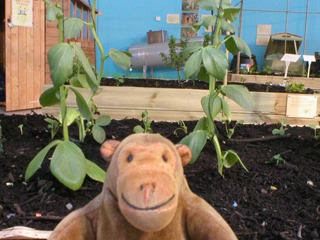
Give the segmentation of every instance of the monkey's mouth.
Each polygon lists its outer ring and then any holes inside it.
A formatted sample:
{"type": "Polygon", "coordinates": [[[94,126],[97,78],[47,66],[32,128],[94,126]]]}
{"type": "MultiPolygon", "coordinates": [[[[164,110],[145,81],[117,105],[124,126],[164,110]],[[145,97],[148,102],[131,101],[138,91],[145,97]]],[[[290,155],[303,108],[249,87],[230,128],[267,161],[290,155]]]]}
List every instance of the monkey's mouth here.
{"type": "Polygon", "coordinates": [[[144,211],[155,210],[160,208],[166,205],[174,199],[175,195],[175,194],[166,201],[165,202],[155,206],[151,207],[142,208],[140,207],[135,206],[127,201],[122,192],[121,196],[124,202],[130,207],[136,210],[140,210],[144,211]]]}

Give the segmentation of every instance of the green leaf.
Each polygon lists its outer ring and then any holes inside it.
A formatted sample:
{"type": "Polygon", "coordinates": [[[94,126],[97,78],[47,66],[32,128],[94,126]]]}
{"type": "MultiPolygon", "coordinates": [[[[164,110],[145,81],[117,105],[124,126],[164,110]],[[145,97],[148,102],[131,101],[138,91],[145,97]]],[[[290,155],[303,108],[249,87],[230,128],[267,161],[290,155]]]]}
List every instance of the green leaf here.
{"type": "Polygon", "coordinates": [[[124,70],[128,70],[131,65],[131,61],[127,54],[121,51],[119,51],[115,49],[110,49],[109,54],[109,55],[115,63],[118,66],[124,69],[124,70]]]}
{"type": "Polygon", "coordinates": [[[56,21],[56,16],[59,12],[60,11],[57,7],[53,6],[47,6],[46,9],[46,20],[50,22],[54,21],[55,19],[56,21]]]}
{"type": "Polygon", "coordinates": [[[202,50],[202,57],[205,69],[207,70],[209,74],[216,78],[220,80],[223,80],[227,72],[228,66],[228,61],[225,53],[218,49],[213,48],[210,46],[207,47],[202,50]]]}
{"type": "Polygon", "coordinates": [[[208,29],[210,25],[211,26],[214,26],[216,23],[217,17],[215,15],[212,15],[202,18],[202,20],[197,23],[193,25],[193,28],[197,30],[198,31],[201,27],[202,26],[203,26],[208,29]]]}
{"type": "Polygon", "coordinates": [[[254,102],[252,98],[250,93],[246,87],[241,85],[223,85],[221,88],[222,92],[229,98],[231,99],[239,105],[244,108],[250,110],[254,106],[254,102]]]}
{"type": "Polygon", "coordinates": [[[201,104],[204,111],[207,117],[213,121],[217,115],[221,112],[222,108],[221,98],[215,93],[204,97],[201,100],[201,104]]]}
{"type": "MultiPolygon", "coordinates": [[[[77,110],[73,108],[67,108],[66,119],[67,117],[67,126],[69,126],[80,116],[80,112],[77,110]]],[[[60,112],[59,117],[59,122],[62,123],[63,123],[62,117],[60,112]]]]}
{"type": "Polygon", "coordinates": [[[59,103],[60,101],[57,96],[58,91],[59,93],[59,88],[53,87],[50,88],[44,91],[41,95],[39,100],[42,107],[51,106],[59,103]]]}
{"type": "Polygon", "coordinates": [[[231,21],[232,22],[236,21],[236,20],[241,9],[237,7],[227,4],[228,5],[224,4],[226,5],[223,5],[224,14],[223,17],[231,21]]]}
{"type": "Polygon", "coordinates": [[[197,123],[193,131],[203,130],[207,131],[208,129],[207,117],[202,117],[197,123]]]}
{"type": "Polygon", "coordinates": [[[104,183],[106,175],[106,172],[99,167],[98,165],[91,161],[87,159],[86,158],[87,166],[87,175],[92,179],[96,181],[104,183]]]}
{"type": "Polygon", "coordinates": [[[191,43],[184,49],[183,49],[181,53],[184,58],[188,58],[190,54],[191,54],[197,51],[202,48],[203,48],[203,47],[202,43],[196,42],[195,43],[191,43]]]}
{"type": "Polygon", "coordinates": [[[97,90],[99,86],[96,76],[93,71],[92,68],[92,67],[82,49],[78,45],[74,44],[70,45],[74,48],[77,55],[84,69],[88,76],[87,81],[89,85],[93,91],[97,91],[97,90]]]}
{"type": "Polygon", "coordinates": [[[220,0],[219,2],[215,0],[197,0],[196,3],[198,5],[202,8],[206,10],[212,11],[210,10],[212,10],[216,12],[219,7],[219,4],[220,0]]]}
{"type": "Polygon", "coordinates": [[[25,176],[25,180],[28,181],[40,167],[43,161],[49,150],[53,147],[57,145],[62,141],[59,140],[55,140],[50,143],[37,154],[29,164],[26,171],[25,176]]]}
{"type": "Polygon", "coordinates": [[[83,117],[87,119],[87,120],[91,120],[92,116],[90,109],[86,101],[80,93],[75,88],[71,87],[68,88],[73,91],[75,93],[76,97],[76,101],[79,108],[79,110],[83,117]]]}
{"type": "Polygon", "coordinates": [[[83,182],[87,172],[87,164],[86,159],[81,149],[75,144],[69,141],[64,141],[59,143],[54,152],[52,158],[50,167],[53,174],[59,181],[69,188],[73,190],[78,190],[81,186],[83,182]]]}
{"type": "Polygon", "coordinates": [[[224,111],[225,116],[228,120],[229,121],[233,120],[232,119],[231,111],[228,103],[225,99],[221,98],[222,107],[223,113],[224,111]]]}
{"type": "Polygon", "coordinates": [[[309,125],[309,127],[316,131],[317,129],[316,125],[312,124],[313,125],[309,125]]]}
{"type": "Polygon", "coordinates": [[[231,33],[235,33],[236,27],[233,25],[224,20],[222,20],[221,23],[221,30],[225,31],[229,31],[231,33]]]}
{"type": "Polygon", "coordinates": [[[192,54],[188,61],[186,62],[184,70],[185,76],[188,78],[199,72],[202,60],[202,50],[200,50],[192,54]]]}
{"type": "Polygon", "coordinates": [[[282,129],[273,129],[272,132],[273,135],[278,135],[276,134],[283,135],[284,135],[285,131],[282,129]]]}
{"type": "Polygon", "coordinates": [[[92,129],[93,138],[99,143],[102,144],[105,140],[106,138],[106,134],[103,128],[97,125],[94,125],[92,129]]]}
{"type": "Polygon", "coordinates": [[[241,159],[238,155],[234,150],[230,150],[222,152],[223,158],[223,166],[227,168],[229,168],[233,166],[236,162],[239,162],[246,171],[248,172],[248,170],[244,164],[241,160],[241,159]]]}
{"type": "Polygon", "coordinates": [[[252,56],[250,49],[246,43],[240,38],[234,35],[230,35],[225,38],[225,44],[227,49],[234,55],[238,53],[239,51],[245,54],[250,57],[252,56]]]}
{"type": "Polygon", "coordinates": [[[81,31],[83,27],[84,23],[81,19],[77,18],[69,18],[64,21],[64,33],[66,38],[69,39],[76,37],[81,31]]]}
{"type": "Polygon", "coordinates": [[[136,133],[143,133],[144,132],[144,128],[142,126],[138,125],[134,127],[133,132],[136,133]]]}
{"type": "Polygon", "coordinates": [[[201,65],[200,70],[197,76],[197,78],[198,80],[203,81],[209,83],[210,78],[209,77],[208,73],[203,65],[202,67],[201,65]]]}
{"type": "Polygon", "coordinates": [[[96,124],[100,126],[106,126],[110,124],[111,120],[110,116],[102,115],[104,116],[99,116],[96,121],[96,124]]]}
{"type": "Polygon", "coordinates": [[[189,163],[193,163],[196,161],[205,145],[207,141],[207,132],[203,130],[197,130],[199,131],[194,131],[185,137],[180,141],[180,144],[186,145],[191,149],[192,153],[192,158],[189,163]]]}
{"type": "Polygon", "coordinates": [[[73,64],[74,52],[72,46],[71,46],[67,43],[60,43],[55,45],[49,50],[48,55],[48,60],[50,68],[52,81],[54,86],[57,88],[64,84],[70,77],[72,75],[73,69],[73,64]]]}

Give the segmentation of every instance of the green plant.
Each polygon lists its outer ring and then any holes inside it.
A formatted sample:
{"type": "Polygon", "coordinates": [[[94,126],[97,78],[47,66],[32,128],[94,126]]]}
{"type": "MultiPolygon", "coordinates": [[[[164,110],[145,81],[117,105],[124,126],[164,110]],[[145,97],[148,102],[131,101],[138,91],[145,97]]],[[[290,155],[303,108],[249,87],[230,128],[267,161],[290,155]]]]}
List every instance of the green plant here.
{"type": "Polygon", "coordinates": [[[185,125],[184,121],[181,120],[178,122],[179,126],[176,130],[175,128],[174,134],[177,136],[178,135],[177,131],[179,130],[183,131],[186,135],[188,131],[188,129],[186,125],[185,125]]]}
{"type": "Polygon", "coordinates": [[[23,135],[23,124],[20,124],[18,127],[20,131],[20,135],[23,135]]]}
{"type": "Polygon", "coordinates": [[[294,82],[292,83],[287,87],[286,88],[286,92],[304,93],[306,90],[306,88],[304,84],[300,82],[298,83],[294,82]]]}
{"type": "Polygon", "coordinates": [[[233,128],[232,129],[229,125],[229,121],[227,119],[224,121],[227,134],[228,138],[230,139],[234,133],[235,131],[235,127],[236,129],[237,125],[245,123],[244,122],[244,120],[238,120],[235,124],[233,128]]]}
{"type": "Polygon", "coordinates": [[[254,103],[249,91],[244,85],[226,85],[216,88],[216,79],[221,80],[225,78],[228,68],[228,61],[224,52],[219,49],[224,44],[232,55],[242,52],[251,57],[251,51],[244,41],[234,35],[226,36],[224,40],[221,40],[221,30],[226,31],[235,32],[235,27],[226,20],[228,20],[234,23],[241,9],[231,5],[231,0],[198,0],[197,3],[201,8],[211,11],[211,15],[204,18],[199,22],[193,26],[197,31],[203,26],[206,28],[213,26],[211,45],[205,46],[200,43],[192,43],[182,52],[187,56],[191,55],[185,66],[184,71],[187,78],[197,78],[203,81],[209,82],[209,94],[201,99],[202,107],[206,116],[199,120],[194,130],[181,141],[182,144],[186,144],[192,149],[193,157],[190,163],[195,162],[202,150],[208,140],[213,141],[216,150],[218,162],[218,172],[223,176],[223,167],[229,168],[238,161],[246,169],[240,158],[234,150],[222,151],[218,137],[217,130],[215,126],[214,120],[220,112],[231,122],[231,113],[229,105],[223,97],[228,97],[244,108],[251,109],[254,103]]]}
{"type": "Polygon", "coordinates": [[[272,82],[266,82],[266,92],[269,92],[271,85],[272,87],[272,82]]]}
{"type": "Polygon", "coordinates": [[[285,131],[289,130],[283,125],[289,121],[286,119],[279,119],[281,124],[281,127],[278,129],[274,129],[272,130],[272,134],[277,135],[275,134],[284,135],[285,133],[285,131]]]}
{"type": "Polygon", "coordinates": [[[286,163],[285,159],[282,158],[280,154],[276,154],[278,155],[274,155],[271,159],[271,160],[266,162],[266,164],[272,164],[278,166],[278,165],[286,163]]]}
{"type": "Polygon", "coordinates": [[[136,133],[153,133],[153,131],[151,127],[152,122],[151,118],[150,118],[147,110],[144,110],[146,111],[141,114],[142,120],[144,126],[143,127],[140,125],[135,126],[133,130],[136,133]]]}
{"type": "Polygon", "coordinates": [[[60,121],[62,125],[63,139],[53,141],[40,151],[29,164],[26,171],[25,176],[27,182],[40,167],[50,149],[55,148],[50,163],[50,169],[53,175],[63,184],[73,190],[80,189],[86,175],[95,180],[103,182],[105,177],[105,172],[99,167],[85,157],[82,151],[75,143],[70,140],[68,126],[77,120],[79,127],[79,137],[82,142],[88,130],[85,126],[86,119],[92,129],[93,135],[99,143],[105,139],[105,131],[100,127],[109,123],[111,119],[102,116],[95,121],[92,110],[96,109],[92,99],[99,87],[102,78],[104,67],[104,63],[107,58],[111,57],[116,64],[124,69],[129,69],[131,63],[129,58],[131,54],[112,49],[111,48],[107,56],[97,35],[95,22],[96,16],[96,0],[94,0],[91,10],[91,23],[85,22],[77,18],[69,18],[65,17],[59,3],[53,4],[51,0],[43,0],[47,4],[46,13],[46,17],[48,21],[58,20],[59,38],[59,43],[53,46],[48,53],[48,59],[53,87],[43,92],[40,98],[40,102],[43,107],[53,105],[59,103],[61,108],[60,117],[60,121]],[[78,45],[65,43],[64,38],[71,39],[77,36],[82,29],[84,25],[90,26],[97,45],[101,53],[101,67],[100,71],[97,75],[94,70],[83,51],[78,45]],[[69,90],[75,93],[78,110],[67,107],[66,100],[69,94],[69,90]],[[85,88],[91,91],[86,100],[76,88],[85,88]]]}
{"type": "Polygon", "coordinates": [[[181,80],[181,72],[182,68],[188,57],[189,56],[183,56],[181,52],[183,50],[186,48],[189,40],[187,39],[184,40],[182,39],[179,40],[179,43],[177,43],[177,38],[170,36],[168,45],[169,47],[169,56],[168,56],[164,53],[160,53],[161,56],[163,61],[165,62],[167,66],[177,70],[178,74],[178,80],[181,80]]]}
{"type": "MultiPolygon", "coordinates": [[[[314,139],[317,140],[320,138],[320,132],[317,133],[317,129],[316,125],[315,125],[311,124],[313,125],[308,126],[314,130],[314,139]]],[[[319,124],[320,126],[320,121],[319,124]]]]}
{"type": "Polygon", "coordinates": [[[243,74],[249,74],[249,71],[247,67],[245,66],[244,66],[240,68],[240,73],[243,74]]]}
{"type": "Polygon", "coordinates": [[[123,76],[121,77],[117,77],[113,78],[117,81],[117,84],[115,85],[119,86],[125,82],[125,77],[123,76]]]}
{"type": "Polygon", "coordinates": [[[245,83],[247,79],[245,77],[241,77],[240,80],[241,83],[245,83]]]}
{"type": "Polygon", "coordinates": [[[58,130],[61,126],[60,122],[54,119],[49,118],[45,118],[44,120],[49,123],[48,128],[49,130],[50,128],[51,135],[51,139],[53,139],[58,131],[58,130]]]}
{"type": "Polygon", "coordinates": [[[264,66],[263,69],[263,73],[267,74],[268,75],[274,74],[272,73],[274,72],[271,66],[264,66]]]}

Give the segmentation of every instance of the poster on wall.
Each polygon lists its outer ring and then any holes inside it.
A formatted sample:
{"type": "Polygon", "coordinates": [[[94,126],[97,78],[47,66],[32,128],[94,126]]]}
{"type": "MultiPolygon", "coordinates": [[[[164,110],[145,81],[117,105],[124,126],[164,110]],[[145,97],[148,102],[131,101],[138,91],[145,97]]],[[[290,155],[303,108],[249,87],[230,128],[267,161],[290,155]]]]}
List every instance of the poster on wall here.
{"type": "Polygon", "coordinates": [[[21,26],[32,27],[33,23],[33,0],[13,0],[12,3],[12,22],[14,26],[21,26]]]}
{"type": "Polygon", "coordinates": [[[182,13],[181,25],[184,26],[192,26],[199,21],[199,13],[182,13]]]}
{"type": "Polygon", "coordinates": [[[187,12],[197,12],[199,11],[199,7],[195,2],[195,0],[183,0],[182,3],[182,11],[187,12]]]}

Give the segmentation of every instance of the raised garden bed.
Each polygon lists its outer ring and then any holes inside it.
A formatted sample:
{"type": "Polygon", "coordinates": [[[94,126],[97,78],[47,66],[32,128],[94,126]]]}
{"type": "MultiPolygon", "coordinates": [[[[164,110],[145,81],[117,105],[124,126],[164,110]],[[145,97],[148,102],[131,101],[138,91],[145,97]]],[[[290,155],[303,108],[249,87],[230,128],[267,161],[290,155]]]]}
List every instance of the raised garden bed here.
{"type": "MultiPolygon", "coordinates": [[[[320,147],[320,141],[314,139],[313,130],[307,127],[288,127],[285,137],[270,138],[276,136],[271,133],[274,128],[279,128],[279,125],[238,125],[232,138],[228,140],[223,124],[217,121],[217,127],[221,141],[222,150],[234,149],[241,157],[250,172],[246,172],[238,163],[233,168],[225,170],[225,179],[218,174],[215,151],[212,143],[208,143],[197,162],[185,167],[185,173],[191,189],[215,207],[230,224],[239,239],[274,240],[319,239],[320,227],[320,147]],[[265,163],[278,153],[286,162],[279,165],[265,163]]],[[[23,226],[41,230],[52,230],[60,219],[75,209],[80,208],[101,192],[102,184],[86,179],[82,188],[76,192],[67,189],[58,182],[48,170],[49,159],[45,159],[45,164],[27,184],[23,177],[27,165],[39,150],[52,141],[43,115],[18,115],[8,116],[0,115],[0,119],[3,133],[2,137],[3,151],[0,155],[0,184],[0,230],[15,226],[23,226]],[[72,210],[65,208],[69,202],[74,206],[72,210]],[[23,134],[18,128],[23,124],[23,134]]],[[[116,139],[120,140],[132,133],[134,126],[142,123],[137,119],[118,121],[113,120],[110,125],[105,127],[108,139],[116,139]]],[[[186,134],[178,130],[178,136],[172,132],[178,127],[178,123],[156,122],[152,124],[153,131],[162,135],[177,144],[186,134]]],[[[83,151],[86,157],[95,162],[103,168],[107,168],[107,163],[100,158],[99,149],[100,145],[89,136],[84,143],[77,143],[83,151]]],[[[76,126],[70,126],[71,135],[76,138],[78,132],[76,126]]],[[[186,122],[188,129],[192,131],[196,121],[186,122]]],[[[60,131],[56,138],[60,139],[62,136],[60,131]]]]}
{"type": "MultiPolygon", "coordinates": [[[[155,83],[156,80],[151,80],[139,79],[134,82],[139,83],[145,87],[127,86],[115,86],[115,84],[122,84],[116,80],[108,80],[106,83],[113,86],[101,86],[94,98],[94,102],[98,105],[100,114],[110,115],[113,119],[134,118],[139,118],[143,111],[147,110],[152,120],[163,121],[196,120],[204,116],[201,104],[201,98],[208,94],[208,87],[206,84],[189,81],[184,83],[176,81],[167,81],[159,80],[155,83]],[[165,82],[169,85],[169,88],[151,87],[152,86],[159,85],[165,82]],[[193,89],[195,88],[203,88],[201,89],[193,89]]],[[[319,124],[320,104],[317,104],[316,118],[290,118],[286,116],[288,94],[297,96],[306,94],[301,94],[281,92],[251,92],[255,105],[252,110],[246,110],[236,104],[232,101],[227,99],[230,105],[234,120],[243,120],[247,123],[277,123],[282,118],[288,118],[289,124],[298,125],[302,125],[319,124]]],[[[60,110],[59,106],[43,107],[43,113],[55,116],[57,116],[60,110]]],[[[67,101],[69,106],[76,107],[75,97],[71,92],[67,101]]],[[[88,90],[82,89],[78,89],[85,97],[89,94],[88,90]]],[[[284,87],[273,87],[269,90],[284,91],[284,87]]],[[[49,88],[53,85],[47,84],[43,86],[43,91],[49,88]]],[[[259,85],[260,89],[266,90],[266,85],[259,85]]],[[[129,80],[125,80],[124,84],[130,84],[129,80]]]]}
{"type": "MultiPolygon", "coordinates": [[[[229,77],[229,81],[232,82],[240,82],[242,81],[250,83],[260,83],[265,84],[269,82],[273,84],[283,84],[284,82],[284,76],[261,75],[249,74],[230,74],[229,77]]],[[[320,91],[320,78],[315,78],[309,77],[311,78],[301,77],[289,76],[288,79],[291,82],[300,82],[304,84],[307,88],[309,88],[313,89],[317,91],[320,91]]]]}

